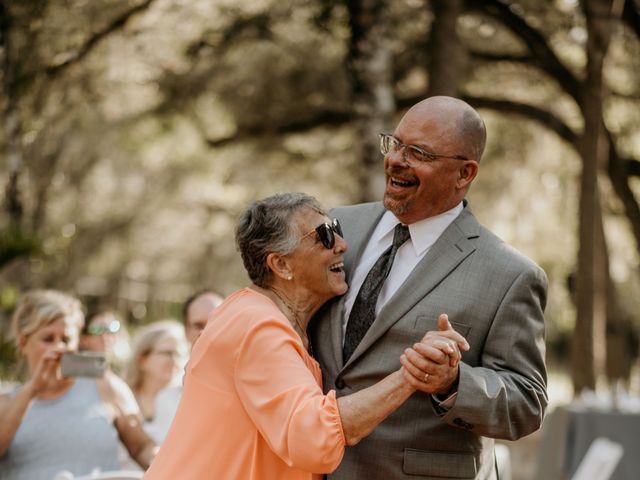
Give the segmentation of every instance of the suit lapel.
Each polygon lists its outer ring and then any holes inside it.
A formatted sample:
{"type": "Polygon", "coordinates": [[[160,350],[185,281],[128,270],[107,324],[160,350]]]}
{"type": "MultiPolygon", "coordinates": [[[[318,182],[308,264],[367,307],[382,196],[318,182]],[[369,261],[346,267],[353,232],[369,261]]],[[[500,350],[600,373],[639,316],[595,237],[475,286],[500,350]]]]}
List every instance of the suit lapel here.
{"type": "Polygon", "coordinates": [[[330,333],[333,357],[335,364],[338,368],[339,371],[343,367],[342,344],[342,314],[344,302],[344,295],[337,301],[331,303],[328,317],[330,320],[330,333]]]}
{"type": "MultiPolygon", "coordinates": [[[[342,216],[340,209],[331,212],[340,220],[347,241],[349,246],[344,258],[347,284],[350,285],[355,266],[381,217],[386,211],[380,202],[364,205],[353,214],[342,216]]],[[[342,320],[344,308],[345,294],[338,301],[332,302],[330,309],[331,329],[331,339],[334,359],[340,370],[343,365],[342,345],[343,339],[342,320]]]]}
{"type": "Polygon", "coordinates": [[[347,274],[347,282],[349,285],[357,262],[360,258],[380,219],[386,211],[380,202],[365,205],[354,214],[352,214],[347,217],[341,217],[339,211],[335,213],[341,222],[345,237],[348,243],[348,249],[345,255],[345,267],[347,274]]]}
{"type": "Polygon", "coordinates": [[[394,324],[414,306],[424,298],[468,256],[476,249],[473,239],[479,236],[480,226],[467,206],[459,216],[447,228],[383,308],[345,366],[352,364],[394,324]]]}

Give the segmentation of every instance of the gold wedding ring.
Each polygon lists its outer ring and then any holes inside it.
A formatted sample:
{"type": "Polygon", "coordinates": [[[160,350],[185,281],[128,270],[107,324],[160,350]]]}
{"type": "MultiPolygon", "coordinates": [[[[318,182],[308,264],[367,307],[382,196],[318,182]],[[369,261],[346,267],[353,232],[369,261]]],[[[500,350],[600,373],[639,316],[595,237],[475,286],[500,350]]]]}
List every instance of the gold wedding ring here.
{"type": "Polygon", "coordinates": [[[425,373],[423,381],[425,383],[427,383],[429,376],[429,374],[427,373],[425,373]]]}

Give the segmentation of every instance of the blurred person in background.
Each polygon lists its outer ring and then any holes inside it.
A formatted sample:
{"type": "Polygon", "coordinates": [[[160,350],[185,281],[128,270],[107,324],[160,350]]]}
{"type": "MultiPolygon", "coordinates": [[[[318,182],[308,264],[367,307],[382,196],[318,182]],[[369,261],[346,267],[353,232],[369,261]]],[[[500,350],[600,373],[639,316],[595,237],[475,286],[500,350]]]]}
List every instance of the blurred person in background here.
{"type": "Polygon", "coordinates": [[[129,340],[126,330],[123,328],[123,324],[113,311],[107,310],[98,310],[87,315],[81,332],[80,341],[80,350],[100,353],[104,353],[111,367],[115,367],[115,371],[119,371],[123,363],[130,353],[129,340]]]}
{"type": "Polygon", "coordinates": [[[186,337],[192,347],[198,337],[205,327],[208,319],[213,310],[222,303],[223,297],[217,293],[210,289],[206,289],[197,292],[190,296],[185,302],[183,306],[183,318],[186,337]]]}
{"type": "MultiPolygon", "coordinates": [[[[174,421],[145,479],[150,480],[184,478],[192,479],[256,480],[260,479],[297,480],[319,479],[322,473],[332,471],[341,460],[346,444],[356,444],[415,391],[402,373],[399,358],[396,371],[368,389],[337,399],[334,391],[322,394],[320,367],[310,353],[306,327],[312,315],[327,300],[347,291],[342,257],[347,249],[339,224],[330,220],[313,197],[299,193],[277,194],[252,204],[243,215],[236,230],[236,241],[252,284],[232,294],[214,310],[193,349],[186,371],[183,395],[174,421]]],[[[443,358],[459,358],[458,341],[465,341],[453,331],[450,340],[442,340],[435,346],[443,358]]]]}
{"type": "MultiPolygon", "coordinates": [[[[185,334],[187,340],[192,347],[200,334],[205,327],[209,317],[215,308],[222,303],[224,298],[210,289],[198,291],[189,297],[185,302],[182,309],[185,334]]],[[[161,443],[165,438],[178,407],[182,393],[182,380],[178,384],[165,388],[157,394],[155,409],[156,413],[148,429],[157,442],[161,443]]]]}
{"type": "Polygon", "coordinates": [[[183,326],[175,320],[164,320],[149,324],[139,330],[133,338],[132,353],[125,367],[124,378],[132,390],[145,420],[144,427],[148,434],[155,439],[154,422],[157,416],[156,407],[156,398],[163,389],[178,384],[181,380],[182,374],[188,355],[189,349],[183,326]]]}
{"type": "Polygon", "coordinates": [[[21,385],[0,398],[0,477],[4,480],[51,480],[58,472],[67,471],[74,475],[86,475],[98,469],[103,471],[118,470],[118,438],[120,438],[130,454],[142,468],[146,468],[155,454],[156,445],[143,429],[140,411],[131,391],[124,382],[114,375],[97,378],[68,378],[62,376],[60,363],[64,353],[77,351],[80,331],[84,323],[84,316],[78,299],[54,290],[33,290],[21,295],[12,318],[12,330],[18,351],[28,366],[28,379],[21,385]]]}

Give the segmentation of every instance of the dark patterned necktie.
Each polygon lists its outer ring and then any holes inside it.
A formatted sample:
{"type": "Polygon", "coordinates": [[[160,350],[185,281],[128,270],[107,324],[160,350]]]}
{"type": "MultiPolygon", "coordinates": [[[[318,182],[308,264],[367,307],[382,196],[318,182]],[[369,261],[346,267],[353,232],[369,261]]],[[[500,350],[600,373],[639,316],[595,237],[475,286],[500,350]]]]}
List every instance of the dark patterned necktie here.
{"type": "Polygon", "coordinates": [[[367,275],[358,293],[352,308],[346,328],[343,352],[343,360],[345,364],[351,356],[373,322],[376,316],[376,305],[380,291],[391,269],[397,250],[410,236],[408,227],[398,223],[394,230],[393,244],[380,256],[367,275]]]}

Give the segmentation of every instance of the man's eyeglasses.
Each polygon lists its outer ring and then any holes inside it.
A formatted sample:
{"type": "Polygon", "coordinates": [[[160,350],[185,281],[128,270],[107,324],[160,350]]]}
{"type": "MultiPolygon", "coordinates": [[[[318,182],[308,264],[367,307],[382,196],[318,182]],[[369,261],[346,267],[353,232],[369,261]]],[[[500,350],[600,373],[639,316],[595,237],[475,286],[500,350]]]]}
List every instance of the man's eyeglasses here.
{"type": "Polygon", "coordinates": [[[120,330],[121,326],[120,322],[118,320],[114,320],[106,324],[96,324],[88,326],[86,333],[93,336],[99,336],[108,333],[115,334],[120,330]]]}
{"type": "Polygon", "coordinates": [[[390,134],[380,133],[380,150],[383,155],[386,155],[393,152],[397,152],[404,148],[403,159],[409,163],[417,164],[434,162],[439,158],[447,158],[463,160],[469,160],[466,157],[458,155],[445,155],[427,152],[421,148],[414,145],[401,143],[397,138],[390,134]]]}
{"type": "Polygon", "coordinates": [[[335,244],[335,234],[337,234],[342,237],[343,237],[342,229],[338,220],[334,219],[329,223],[324,223],[307,233],[302,236],[301,239],[307,237],[315,232],[323,245],[326,249],[332,249],[335,244]]]}

